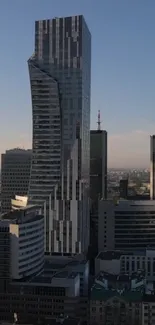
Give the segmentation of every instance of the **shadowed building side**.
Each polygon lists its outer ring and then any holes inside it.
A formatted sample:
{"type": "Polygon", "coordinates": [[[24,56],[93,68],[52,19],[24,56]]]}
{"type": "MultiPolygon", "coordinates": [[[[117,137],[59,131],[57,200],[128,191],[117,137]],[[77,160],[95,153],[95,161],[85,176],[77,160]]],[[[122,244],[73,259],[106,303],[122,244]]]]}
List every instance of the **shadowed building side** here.
{"type": "Polygon", "coordinates": [[[151,135],[153,136],[150,136],[150,199],[154,200],[155,198],[155,135],[151,135]]]}

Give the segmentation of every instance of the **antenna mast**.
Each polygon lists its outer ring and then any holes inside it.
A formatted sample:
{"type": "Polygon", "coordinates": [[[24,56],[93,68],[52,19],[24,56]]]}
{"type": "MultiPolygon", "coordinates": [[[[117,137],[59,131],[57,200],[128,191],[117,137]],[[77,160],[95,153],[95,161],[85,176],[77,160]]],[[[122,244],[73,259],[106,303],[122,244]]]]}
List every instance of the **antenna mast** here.
{"type": "Polygon", "coordinates": [[[102,130],[101,129],[101,125],[100,116],[100,109],[98,112],[98,122],[97,120],[98,127],[98,131],[102,130]]]}

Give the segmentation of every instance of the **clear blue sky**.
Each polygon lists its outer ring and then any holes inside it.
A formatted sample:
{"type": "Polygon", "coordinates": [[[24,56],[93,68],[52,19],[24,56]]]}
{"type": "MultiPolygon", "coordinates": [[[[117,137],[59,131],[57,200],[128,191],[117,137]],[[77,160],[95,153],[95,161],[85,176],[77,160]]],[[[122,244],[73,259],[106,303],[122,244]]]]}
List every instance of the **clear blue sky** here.
{"type": "Polygon", "coordinates": [[[149,134],[155,133],[155,0],[55,0],[0,0],[0,60],[1,64],[0,75],[0,152],[15,146],[31,147],[31,104],[27,60],[33,52],[34,46],[34,20],[68,15],[83,14],[92,34],[92,88],[91,115],[92,127],[96,129],[97,111],[100,109],[104,128],[109,132],[109,166],[148,166],[149,160],[149,134]]]}

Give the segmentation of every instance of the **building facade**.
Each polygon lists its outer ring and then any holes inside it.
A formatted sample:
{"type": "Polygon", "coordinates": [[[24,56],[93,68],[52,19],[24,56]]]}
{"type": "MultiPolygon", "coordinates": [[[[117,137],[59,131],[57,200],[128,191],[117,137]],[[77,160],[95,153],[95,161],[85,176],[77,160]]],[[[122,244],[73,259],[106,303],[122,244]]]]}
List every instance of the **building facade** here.
{"type": "Polygon", "coordinates": [[[154,200],[155,198],[155,135],[152,135],[150,138],[150,199],[154,200]]]}
{"type": "Polygon", "coordinates": [[[155,297],[154,295],[146,294],[143,299],[142,308],[142,325],[147,325],[145,324],[150,325],[148,324],[152,325],[155,324],[155,297]]]}
{"type": "Polygon", "coordinates": [[[16,149],[8,150],[3,154],[1,156],[1,211],[2,213],[10,211],[11,207],[11,200],[15,194],[20,195],[27,195],[28,191],[30,175],[31,159],[32,155],[32,151],[30,150],[25,150],[17,148],[16,149]]]}
{"type": "Polygon", "coordinates": [[[56,18],[49,20],[36,21],[35,26],[35,49],[34,54],[28,61],[32,99],[33,131],[33,153],[29,192],[29,201],[35,203],[46,204],[46,239],[45,250],[63,253],[79,253],[83,251],[87,251],[89,240],[89,197],[88,193],[89,185],[89,166],[90,144],[89,138],[90,126],[90,89],[91,55],[91,36],[83,16],[73,16],[75,17],[56,18]]]}
{"type": "Polygon", "coordinates": [[[98,241],[99,251],[110,250],[120,250],[131,251],[144,250],[148,248],[155,248],[155,201],[151,200],[141,201],[121,200],[119,201],[109,200],[101,200],[99,204],[99,232],[98,241]]]}
{"type": "Polygon", "coordinates": [[[140,270],[141,271],[145,272],[145,276],[147,280],[147,281],[151,281],[151,282],[155,280],[155,250],[147,249],[144,251],[127,252],[121,251],[108,251],[100,252],[96,258],[95,261],[95,272],[96,276],[99,272],[103,271],[119,275],[120,274],[127,274],[132,275],[133,273],[137,273],[137,275],[140,270]]]}
{"type": "Polygon", "coordinates": [[[90,197],[91,201],[90,220],[90,243],[92,258],[94,258],[98,251],[98,208],[99,200],[102,198],[107,199],[107,132],[104,130],[97,129],[99,130],[91,130],[90,133],[90,197]]]}
{"type": "Polygon", "coordinates": [[[93,201],[107,198],[107,132],[104,130],[91,130],[90,133],[90,196],[93,201]]]}
{"type": "Polygon", "coordinates": [[[109,325],[114,324],[119,325],[128,324],[132,325],[141,324],[142,318],[142,306],[143,294],[145,290],[145,278],[141,275],[133,275],[131,278],[127,275],[115,275],[107,273],[101,272],[96,278],[91,290],[90,299],[90,325],[100,325],[104,324],[109,325]]]}
{"type": "MultiPolygon", "coordinates": [[[[0,237],[5,233],[6,237],[9,238],[9,246],[6,248],[10,251],[7,255],[6,249],[4,249],[3,242],[1,242],[1,251],[3,248],[6,253],[7,258],[10,258],[9,269],[6,273],[10,277],[17,280],[31,276],[38,273],[43,269],[44,263],[44,217],[41,215],[37,206],[28,206],[17,210],[6,213],[1,216],[0,223],[0,237]]],[[[4,260],[4,264],[8,264],[4,260]]],[[[3,263],[0,259],[1,264],[3,263]]]]}

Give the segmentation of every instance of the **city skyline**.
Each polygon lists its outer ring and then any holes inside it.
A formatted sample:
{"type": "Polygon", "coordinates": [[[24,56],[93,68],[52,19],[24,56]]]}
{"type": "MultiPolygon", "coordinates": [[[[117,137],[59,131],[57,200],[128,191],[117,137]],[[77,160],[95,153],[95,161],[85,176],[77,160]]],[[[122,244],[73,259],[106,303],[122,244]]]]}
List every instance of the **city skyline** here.
{"type": "Polygon", "coordinates": [[[39,0],[23,4],[18,0],[11,3],[7,0],[2,4],[0,15],[1,27],[5,26],[1,39],[1,51],[0,56],[2,64],[1,71],[0,92],[1,104],[0,108],[1,118],[0,136],[2,140],[0,144],[0,153],[17,146],[31,148],[31,104],[29,95],[30,91],[26,60],[31,54],[34,36],[33,26],[35,20],[40,19],[73,15],[78,13],[84,15],[90,28],[93,40],[92,49],[92,76],[91,129],[97,129],[97,110],[101,111],[102,128],[108,131],[108,167],[149,167],[150,153],[150,135],[155,134],[154,112],[155,98],[154,89],[155,85],[154,70],[154,60],[155,46],[153,40],[155,5],[154,1],[131,1],[127,3],[121,0],[116,1],[99,1],[97,8],[94,2],[88,9],[89,0],[77,2],[66,0],[65,5],[59,1],[46,1],[46,6],[39,0]],[[10,29],[12,33],[10,38],[10,29]]]}

